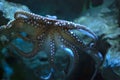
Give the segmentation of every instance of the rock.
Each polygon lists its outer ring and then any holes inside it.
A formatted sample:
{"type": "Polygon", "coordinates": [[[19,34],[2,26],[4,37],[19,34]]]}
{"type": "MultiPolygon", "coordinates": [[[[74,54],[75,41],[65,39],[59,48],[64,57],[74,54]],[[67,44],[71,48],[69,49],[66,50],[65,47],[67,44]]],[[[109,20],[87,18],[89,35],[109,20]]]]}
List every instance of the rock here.
{"type": "Polygon", "coordinates": [[[30,11],[25,5],[17,4],[10,2],[4,1],[6,0],[0,0],[0,11],[4,12],[3,13],[3,16],[7,19],[13,20],[14,18],[14,13],[19,10],[30,11]]]}
{"type": "Polygon", "coordinates": [[[102,70],[102,75],[105,79],[106,80],[119,80],[120,78],[120,51],[119,50],[115,50],[114,46],[113,48],[110,48],[106,55],[105,61],[104,62],[101,68],[102,70]]]}
{"type": "Polygon", "coordinates": [[[6,23],[10,20],[8,19],[6,19],[3,15],[3,13],[4,12],[0,11],[0,26],[3,25],[8,24],[6,23]]]}
{"type": "Polygon", "coordinates": [[[101,52],[104,56],[105,58],[102,65],[101,66],[101,71],[102,75],[105,79],[106,80],[119,80],[120,78],[120,56],[119,58],[120,54],[120,45],[119,47],[120,41],[120,30],[118,22],[119,21],[117,17],[119,16],[119,8],[114,6],[114,0],[112,4],[110,1],[110,5],[108,1],[107,5],[103,4],[101,7],[93,8],[84,13],[83,14],[80,18],[75,19],[75,22],[78,23],[82,24],[86,26],[94,32],[99,36],[98,39],[97,45],[99,52],[101,49],[101,52]]]}

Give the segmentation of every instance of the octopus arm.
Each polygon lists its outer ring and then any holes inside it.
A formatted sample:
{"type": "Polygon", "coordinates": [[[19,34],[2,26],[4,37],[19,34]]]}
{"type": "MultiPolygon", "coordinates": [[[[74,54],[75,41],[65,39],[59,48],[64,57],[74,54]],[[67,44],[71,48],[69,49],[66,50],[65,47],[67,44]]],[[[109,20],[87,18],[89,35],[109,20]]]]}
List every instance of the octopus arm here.
{"type": "Polygon", "coordinates": [[[54,63],[55,59],[54,61],[55,53],[55,46],[56,48],[55,44],[55,40],[53,38],[49,37],[47,40],[47,44],[45,44],[46,48],[46,50],[45,50],[47,53],[50,63],[50,64],[54,69],[55,67],[54,63]]]}
{"type": "Polygon", "coordinates": [[[63,27],[69,30],[80,30],[78,31],[82,32],[88,36],[95,40],[97,40],[97,36],[90,30],[83,25],[77,24],[71,22],[65,21],[67,22],[62,22],[66,25],[62,25],[63,27]]]}
{"type": "Polygon", "coordinates": [[[14,15],[15,20],[16,19],[21,18],[26,19],[33,18],[33,15],[35,14],[23,11],[17,11],[14,15]]]}
{"type": "Polygon", "coordinates": [[[15,19],[23,19],[30,20],[29,24],[30,22],[30,24],[39,26],[39,25],[43,24],[45,19],[47,18],[33,13],[22,11],[17,11],[14,16],[15,19]]]}
{"type": "Polygon", "coordinates": [[[32,25],[25,23],[24,24],[24,20],[22,19],[17,19],[13,21],[6,25],[9,27],[8,32],[7,30],[4,30],[11,34],[12,32],[12,35],[10,35],[6,36],[11,38],[9,39],[13,39],[11,41],[18,38],[24,39],[23,40],[31,43],[34,44],[33,48],[31,52],[26,53],[16,47],[15,44],[10,43],[10,44],[18,53],[24,57],[28,58],[32,57],[36,55],[40,49],[41,49],[43,40],[42,40],[44,36],[44,31],[46,31],[42,28],[39,28],[37,29],[32,26],[32,25]],[[22,22],[19,22],[20,21],[22,22]]]}
{"type": "Polygon", "coordinates": [[[94,34],[96,33],[94,33],[90,30],[86,28],[84,27],[86,26],[80,25],[78,24],[76,27],[76,29],[78,29],[82,32],[95,40],[97,40],[97,36],[94,34]]]}
{"type": "MultiPolygon", "coordinates": [[[[17,53],[18,53],[22,56],[26,58],[30,58],[36,55],[39,50],[39,47],[38,46],[34,46],[34,47],[31,52],[26,53],[19,49],[13,44],[11,43],[10,45],[15,49],[17,53]]],[[[35,45],[37,45],[37,42],[35,42],[35,45]]]]}
{"type": "Polygon", "coordinates": [[[79,54],[77,49],[84,50],[83,49],[83,48],[87,47],[83,44],[85,43],[82,43],[79,39],[79,42],[76,38],[75,40],[75,36],[71,35],[73,36],[68,35],[72,33],[67,32],[69,33],[63,33],[62,31],[61,35],[61,39],[60,39],[62,43],[63,41],[63,43],[66,47],[72,51],[72,53],[68,55],[70,55],[70,61],[68,71],[66,76],[70,76],[71,74],[72,73],[79,62],[79,54]],[[76,46],[76,44],[77,44],[77,45],[76,46]],[[81,49],[81,48],[82,48],[82,49],[81,49]]]}
{"type": "MultiPolygon", "coordinates": [[[[54,47],[53,48],[55,49],[55,53],[57,49],[61,50],[63,53],[67,53],[68,56],[69,54],[69,66],[67,68],[67,73],[65,68],[64,71],[63,69],[64,74],[66,77],[70,76],[70,75],[73,71],[79,59],[79,56],[77,51],[75,47],[68,42],[67,42],[65,38],[63,41],[63,37],[61,35],[59,29],[57,32],[59,33],[54,34],[54,39],[53,44],[54,42],[54,47]]],[[[55,68],[56,68],[56,67],[55,66],[55,68]]]]}
{"type": "MultiPolygon", "coordinates": [[[[35,35],[35,37],[32,37],[30,34],[28,38],[26,35],[25,37],[23,33],[23,35],[19,33],[16,33],[16,39],[19,38],[23,39],[23,40],[33,44],[33,48],[32,51],[31,51],[27,53],[24,52],[16,47],[15,44],[10,43],[12,44],[10,44],[16,51],[17,52],[22,56],[28,58],[34,57],[40,50],[42,50],[43,43],[46,38],[45,36],[47,35],[44,33],[44,29],[43,31],[39,32],[39,35],[35,35]],[[29,39],[29,37],[30,37],[30,38],[29,39]],[[31,39],[32,38],[34,39],[31,39]]],[[[33,33],[34,33],[34,32],[33,31],[33,33]]]]}
{"type": "MultiPolygon", "coordinates": [[[[76,39],[72,40],[74,39],[70,39],[75,42],[77,40],[78,40],[77,43],[79,40],[79,43],[78,42],[80,49],[82,46],[85,47],[85,48],[82,49],[85,50],[86,47],[86,49],[87,51],[87,48],[92,48],[96,46],[96,43],[98,39],[96,35],[90,30],[84,26],[79,24],[76,24],[71,22],[65,21],[66,22],[61,22],[62,26],[61,26],[64,30],[64,31],[68,31],[66,32],[70,31],[69,35],[71,35],[76,39]],[[89,45],[87,47],[84,45],[86,44],[84,43],[80,40],[81,39],[77,37],[79,37],[79,32],[81,34],[82,32],[82,36],[84,33],[84,35],[89,37],[87,38],[91,40],[87,42],[86,41],[87,44],[85,45],[89,45]],[[90,43],[89,42],[92,40],[93,43],[92,44],[90,43]],[[76,30],[78,33],[75,34],[76,30]],[[80,42],[82,44],[79,44],[80,42]],[[62,25],[62,23],[63,23],[63,24],[62,25]],[[74,33],[74,31],[75,31],[75,32],[74,33]]],[[[69,38],[68,40],[70,40],[69,38]]],[[[63,33],[64,33],[65,32],[63,32],[63,33]]]]}
{"type": "Polygon", "coordinates": [[[87,46],[82,42],[83,41],[79,39],[74,33],[75,32],[65,31],[64,30],[60,33],[62,37],[62,38],[66,40],[68,43],[73,44],[73,46],[78,47],[82,49],[85,49],[87,46]],[[76,44],[77,44],[77,45],[76,46],[76,44]]]}
{"type": "MultiPolygon", "coordinates": [[[[63,42],[61,43],[65,46],[64,49],[65,50],[69,51],[68,52],[69,57],[70,55],[70,61],[69,66],[67,71],[66,76],[70,76],[70,75],[73,71],[79,62],[79,54],[75,45],[78,44],[79,45],[80,43],[80,47],[83,47],[84,46],[83,43],[82,43],[78,41],[72,36],[70,36],[69,30],[66,34],[63,30],[63,32],[59,33],[60,39],[59,37],[60,41],[61,42],[63,42]]],[[[78,46],[77,45],[77,47],[78,47],[78,46]]]]}
{"type": "Polygon", "coordinates": [[[69,46],[65,44],[60,47],[62,50],[62,52],[68,53],[66,54],[69,55],[69,65],[64,69],[64,73],[66,77],[70,76],[71,74],[74,70],[78,61],[78,58],[80,57],[74,55],[78,53],[77,52],[74,47],[71,47],[69,43],[69,46]]]}

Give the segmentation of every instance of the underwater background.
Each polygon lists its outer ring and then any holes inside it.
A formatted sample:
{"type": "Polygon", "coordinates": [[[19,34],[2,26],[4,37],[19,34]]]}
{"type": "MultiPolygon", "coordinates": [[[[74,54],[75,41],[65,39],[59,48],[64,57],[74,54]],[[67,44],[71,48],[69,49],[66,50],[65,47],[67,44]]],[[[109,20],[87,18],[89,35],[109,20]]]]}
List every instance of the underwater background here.
{"type": "MultiPolygon", "coordinates": [[[[120,0],[0,0],[0,80],[120,80],[120,0]],[[35,44],[35,50],[36,52],[38,48],[36,41],[30,42],[30,41],[22,38],[27,37],[30,39],[33,39],[35,35],[35,30],[37,33],[37,30],[33,28],[29,29],[28,26],[24,25],[22,26],[26,28],[16,28],[20,25],[21,25],[19,21],[17,23],[17,20],[19,17],[23,19],[29,19],[29,17],[34,17],[35,14],[40,15],[45,17],[45,19],[56,21],[57,19],[59,23],[61,19],[61,23],[62,27],[66,27],[66,25],[62,24],[62,20],[64,24],[64,20],[69,21],[71,21],[67,23],[72,25],[73,25],[73,27],[78,24],[84,25],[85,29],[83,28],[86,32],[82,31],[78,35],[79,31],[73,31],[76,35],[72,38],[66,35],[64,31],[59,31],[62,29],[58,29],[58,32],[59,33],[63,34],[64,39],[67,40],[68,38],[68,43],[66,42],[61,43],[57,36],[55,39],[59,41],[55,43],[55,44],[60,46],[57,46],[56,53],[56,55],[52,54],[45,55],[49,49],[52,50],[48,45],[49,43],[49,38],[47,38],[44,42],[45,44],[43,45],[45,49],[42,51],[38,51],[37,55],[31,58],[27,58],[20,55],[19,52],[23,55],[21,52],[27,53],[24,55],[29,55],[29,52],[33,49],[35,44]],[[84,49],[84,45],[80,44],[80,47],[78,43],[77,45],[73,38],[83,41],[89,47],[84,49]],[[55,56],[55,60],[53,59],[55,65],[52,65],[52,59],[49,60],[50,55],[54,55],[55,56]],[[26,13],[18,12],[17,16],[15,16],[16,11],[25,11],[29,13],[26,13]],[[16,33],[20,33],[21,36],[17,35],[17,38],[13,38],[16,33]],[[69,48],[60,47],[65,45],[69,47],[69,48]],[[94,35],[97,36],[97,40],[93,37],[94,35]],[[11,30],[11,26],[16,27],[11,30]],[[78,50],[74,51],[74,46],[78,50]],[[79,60],[75,62],[76,58],[79,58],[79,60]],[[93,35],[92,35],[91,30],[95,34],[93,35]],[[95,41],[95,45],[91,43],[95,41]],[[71,45],[74,45],[71,50],[71,45]],[[10,25],[7,28],[6,25],[10,25]],[[36,13],[34,14],[29,14],[31,13],[36,13]],[[28,31],[30,33],[25,33],[28,31]],[[90,48],[90,52],[89,50],[88,48],[90,48]],[[71,24],[74,23],[75,25],[71,24]],[[89,30],[86,29],[87,27],[89,30]],[[68,45],[66,44],[71,43],[68,45]],[[13,24],[15,23],[16,25],[13,24]],[[77,54],[78,51],[78,56],[77,54]]],[[[40,25],[46,26],[43,22],[39,23],[36,19],[30,19],[32,20],[40,25]]],[[[51,30],[53,31],[49,33],[45,32],[46,34],[50,35],[50,33],[54,35],[57,31],[51,30]]],[[[38,33],[43,31],[41,29],[38,33]]],[[[40,38],[41,44],[44,39],[42,41],[40,38]]],[[[51,43],[53,47],[54,44],[52,43],[51,43]]],[[[31,25],[33,24],[29,23],[31,27],[31,25]]],[[[28,20],[26,23],[29,22],[28,20]]]]}

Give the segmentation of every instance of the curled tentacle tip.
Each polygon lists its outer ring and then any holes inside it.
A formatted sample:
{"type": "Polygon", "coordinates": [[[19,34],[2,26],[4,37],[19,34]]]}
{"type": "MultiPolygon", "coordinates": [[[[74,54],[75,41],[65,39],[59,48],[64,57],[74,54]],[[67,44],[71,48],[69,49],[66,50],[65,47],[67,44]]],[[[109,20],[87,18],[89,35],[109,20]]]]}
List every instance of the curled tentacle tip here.
{"type": "Polygon", "coordinates": [[[28,19],[27,18],[29,17],[25,14],[28,14],[24,11],[25,12],[21,11],[17,11],[14,15],[14,17],[15,19],[20,18],[28,19]]]}

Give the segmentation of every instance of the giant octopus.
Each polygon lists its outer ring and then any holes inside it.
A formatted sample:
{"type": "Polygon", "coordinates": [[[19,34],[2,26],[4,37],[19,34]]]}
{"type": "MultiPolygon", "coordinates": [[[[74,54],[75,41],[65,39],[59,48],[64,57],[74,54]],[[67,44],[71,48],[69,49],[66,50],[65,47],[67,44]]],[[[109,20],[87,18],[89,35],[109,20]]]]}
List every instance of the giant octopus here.
{"type": "MultiPolygon", "coordinates": [[[[47,55],[50,69],[49,75],[45,77],[41,76],[41,78],[40,75],[41,73],[38,72],[38,75],[42,80],[57,80],[55,79],[54,79],[57,71],[59,72],[57,65],[55,64],[56,60],[55,56],[56,56],[57,51],[60,50],[63,54],[63,56],[65,52],[69,57],[70,58],[69,63],[69,64],[67,67],[67,71],[63,71],[66,69],[62,69],[61,71],[64,76],[62,79],[64,80],[67,77],[72,73],[79,62],[79,60],[81,52],[84,52],[91,56],[95,61],[97,66],[100,64],[100,59],[99,52],[95,49],[97,38],[97,36],[91,31],[84,26],[79,24],[63,20],[59,20],[53,17],[50,17],[46,16],[46,17],[38,15],[33,13],[22,11],[17,11],[14,16],[15,19],[11,21],[6,25],[2,27],[0,27],[0,40],[1,44],[0,45],[3,47],[9,46],[10,51],[11,50],[15,50],[16,54],[14,54],[20,56],[23,61],[27,63],[29,63],[24,60],[31,61],[31,59],[35,60],[39,59],[39,55],[43,53],[44,53],[47,55]],[[18,43],[21,42],[20,44],[18,43]]],[[[39,71],[39,67],[33,67],[31,68],[36,69],[36,71],[39,71]]],[[[38,64],[40,63],[35,62],[38,64]]]]}

